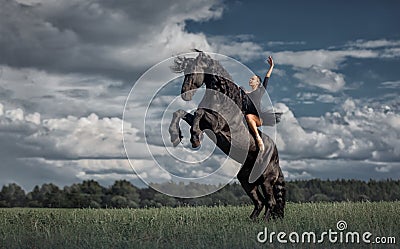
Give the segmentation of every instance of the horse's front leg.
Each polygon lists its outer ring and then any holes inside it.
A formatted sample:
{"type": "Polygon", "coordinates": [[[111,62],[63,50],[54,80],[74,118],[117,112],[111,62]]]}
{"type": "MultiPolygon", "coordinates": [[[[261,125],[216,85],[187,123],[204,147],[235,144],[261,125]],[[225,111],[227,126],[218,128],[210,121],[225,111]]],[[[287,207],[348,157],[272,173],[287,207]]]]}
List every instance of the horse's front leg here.
{"type": "Polygon", "coordinates": [[[205,113],[204,109],[200,108],[198,108],[195,113],[193,121],[190,132],[191,132],[191,139],[190,139],[193,148],[196,148],[200,146],[200,137],[202,133],[202,131],[200,127],[200,121],[203,117],[205,113]]]}
{"type": "Polygon", "coordinates": [[[174,147],[176,147],[181,141],[183,137],[180,128],[179,123],[181,119],[185,120],[190,126],[192,126],[194,117],[194,115],[180,109],[181,110],[178,110],[173,113],[173,117],[170,124],[169,129],[169,130],[171,141],[174,147]]]}

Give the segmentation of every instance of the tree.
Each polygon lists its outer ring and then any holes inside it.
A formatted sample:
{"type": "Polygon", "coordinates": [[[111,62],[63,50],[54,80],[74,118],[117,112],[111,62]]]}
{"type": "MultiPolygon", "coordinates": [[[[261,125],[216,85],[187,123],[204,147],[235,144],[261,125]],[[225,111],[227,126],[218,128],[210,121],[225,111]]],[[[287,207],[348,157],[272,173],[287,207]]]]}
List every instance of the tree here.
{"type": "Polygon", "coordinates": [[[105,189],[97,181],[91,180],[87,180],[79,184],[74,184],[70,187],[64,187],[65,196],[68,201],[68,207],[83,208],[89,208],[87,207],[96,208],[101,207],[102,200],[104,196],[105,189]]]}
{"type": "Polygon", "coordinates": [[[32,191],[27,194],[27,206],[30,207],[43,207],[40,190],[39,186],[36,185],[32,191]]]}
{"type": "Polygon", "coordinates": [[[140,201],[138,190],[135,186],[132,185],[129,181],[125,180],[118,180],[107,190],[103,202],[106,206],[111,207],[122,208],[126,207],[133,208],[139,207],[140,201]]]}
{"type": "Polygon", "coordinates": [[[287,198],[289,201],[296,202],[303,202],[305,201],[304,190],[303,188],[298,187],[298,184],[288,183],[287,189],[287,198]]]}
{"type": "Polygon", "coordinates": [[[0,194],[0,207],[23,207],[25,204],[26,197],[25,195],[25,191],[18,185],[14,183],[12,183],[7,186],[3,186],[1,191],[0,194]]]}
{"type": "Polygon", "coordinates": [[[153,201],[155,202],[156,206],[162,206],[175,207],[177,203],[176,199],[165,194],[157,193],[154,196],[153,201]]]}

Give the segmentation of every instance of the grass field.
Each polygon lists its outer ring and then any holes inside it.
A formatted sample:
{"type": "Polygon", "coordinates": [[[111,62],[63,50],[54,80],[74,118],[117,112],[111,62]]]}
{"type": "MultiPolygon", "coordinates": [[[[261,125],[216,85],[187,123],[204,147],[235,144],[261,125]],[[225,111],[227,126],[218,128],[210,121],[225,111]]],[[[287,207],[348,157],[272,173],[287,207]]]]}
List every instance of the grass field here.
{"type": "Polygon", "coordinates": [[[271,221],[267,224],[261,220],[255,222],[249,221],[248,216],[252,210],[252,206],[234,207],[192,207],[149,209],[32,209],[26,208],[0,209],[0,248],[300,248],[400,248],[400,202],[360,203],[346,203],[308,203],[302,204],[288,203],[286,210],[286,216],[284,220],[271,221]],[[360,236],[365,232],[369,232],[373,235],[369,238],[372,242],[377,236],[395,237],[397,244],[366,244],[360,239],[360,244],[352,243],[330,243],[327,236],[322,244],[314,243],[279,243],[275,235],[272,242],[261,243],[257,241],[257,234],[267,228],[269,232],[286,232],[286,241],[290,233],[295,232],[301,236],[303,232],[314,232],[320,238],[321,233],[330,230],[338,232],[336,225],[341,219],[347,223],[347,228],[342,232],[359,232],[360,236]]]}

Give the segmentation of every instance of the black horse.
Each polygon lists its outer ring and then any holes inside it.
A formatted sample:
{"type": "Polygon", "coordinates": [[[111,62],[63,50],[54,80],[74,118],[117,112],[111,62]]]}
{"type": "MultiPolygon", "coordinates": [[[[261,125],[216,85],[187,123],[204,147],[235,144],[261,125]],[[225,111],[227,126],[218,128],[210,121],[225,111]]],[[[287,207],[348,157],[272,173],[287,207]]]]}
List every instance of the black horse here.
{"type": "MultiPolygon", "coordinates": [[[[243,114],[244,101],[250,101],[244,91],[234,83],[231,77],[218,61],[212,58],[204,52],[198,51],[199,53],[196,58],[178,57],[171,68],[176,73],[184,72],[185,76],[181,90],[181,97],[186,101],[190,101],[196,89],[206,84],[206,93],[194,114],[181,110],[174,112],[169,129],[171,140],[174,146],[178,145],[182,138],[179,123],[183,118],[190,126],[192,148],[200,147],[201,137],[204,131],[222,151],[242,165],[237,177],[245,191],[255,205],[254,209],[250,216],[251,220],[257,218],[265,205],[265,220],[271,218],[283,218],[286,192],[284,178],[279,163],[278,151],[274,142],[271,138],[259,131],[265,145],[265,150],[260,152],[252,134],[249,130],[243,114]]],[[[278,120],[280,116],[274,117],[278,120]]]]}

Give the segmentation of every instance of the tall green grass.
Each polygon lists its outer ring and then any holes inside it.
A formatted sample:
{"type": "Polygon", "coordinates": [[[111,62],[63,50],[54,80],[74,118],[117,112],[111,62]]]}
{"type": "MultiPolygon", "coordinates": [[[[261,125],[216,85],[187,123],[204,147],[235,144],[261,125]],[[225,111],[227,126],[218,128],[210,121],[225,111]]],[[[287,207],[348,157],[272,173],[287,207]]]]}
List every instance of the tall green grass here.
{"type": "Polygon", "coordinates": [[[308,203],[302,204],[288,203],[284,219],[265,223],[261,218],[255,222],[249,221],[248,216],[252,210],[252,206],[232,207],[192,207],[148,209],[32,209],[26,208],[0,209],[0,248],[300,248],[400,248],[400,202],[360,203],[308,203]],[[326,239],[324,244],[305,243],[301,244],[281,244],[275,239],[273,244],[267,243],[262,244],[257,241],[257,234],[267,227],[268,231],[281,232],[314,232],[318,234],[329,229],[336,230],[336,223],[340,220],[346,221],[348,226],[345,231],[370,232],[375,236],[395,236],[397,245],[357,244],[332,244],[326,239]]]}

